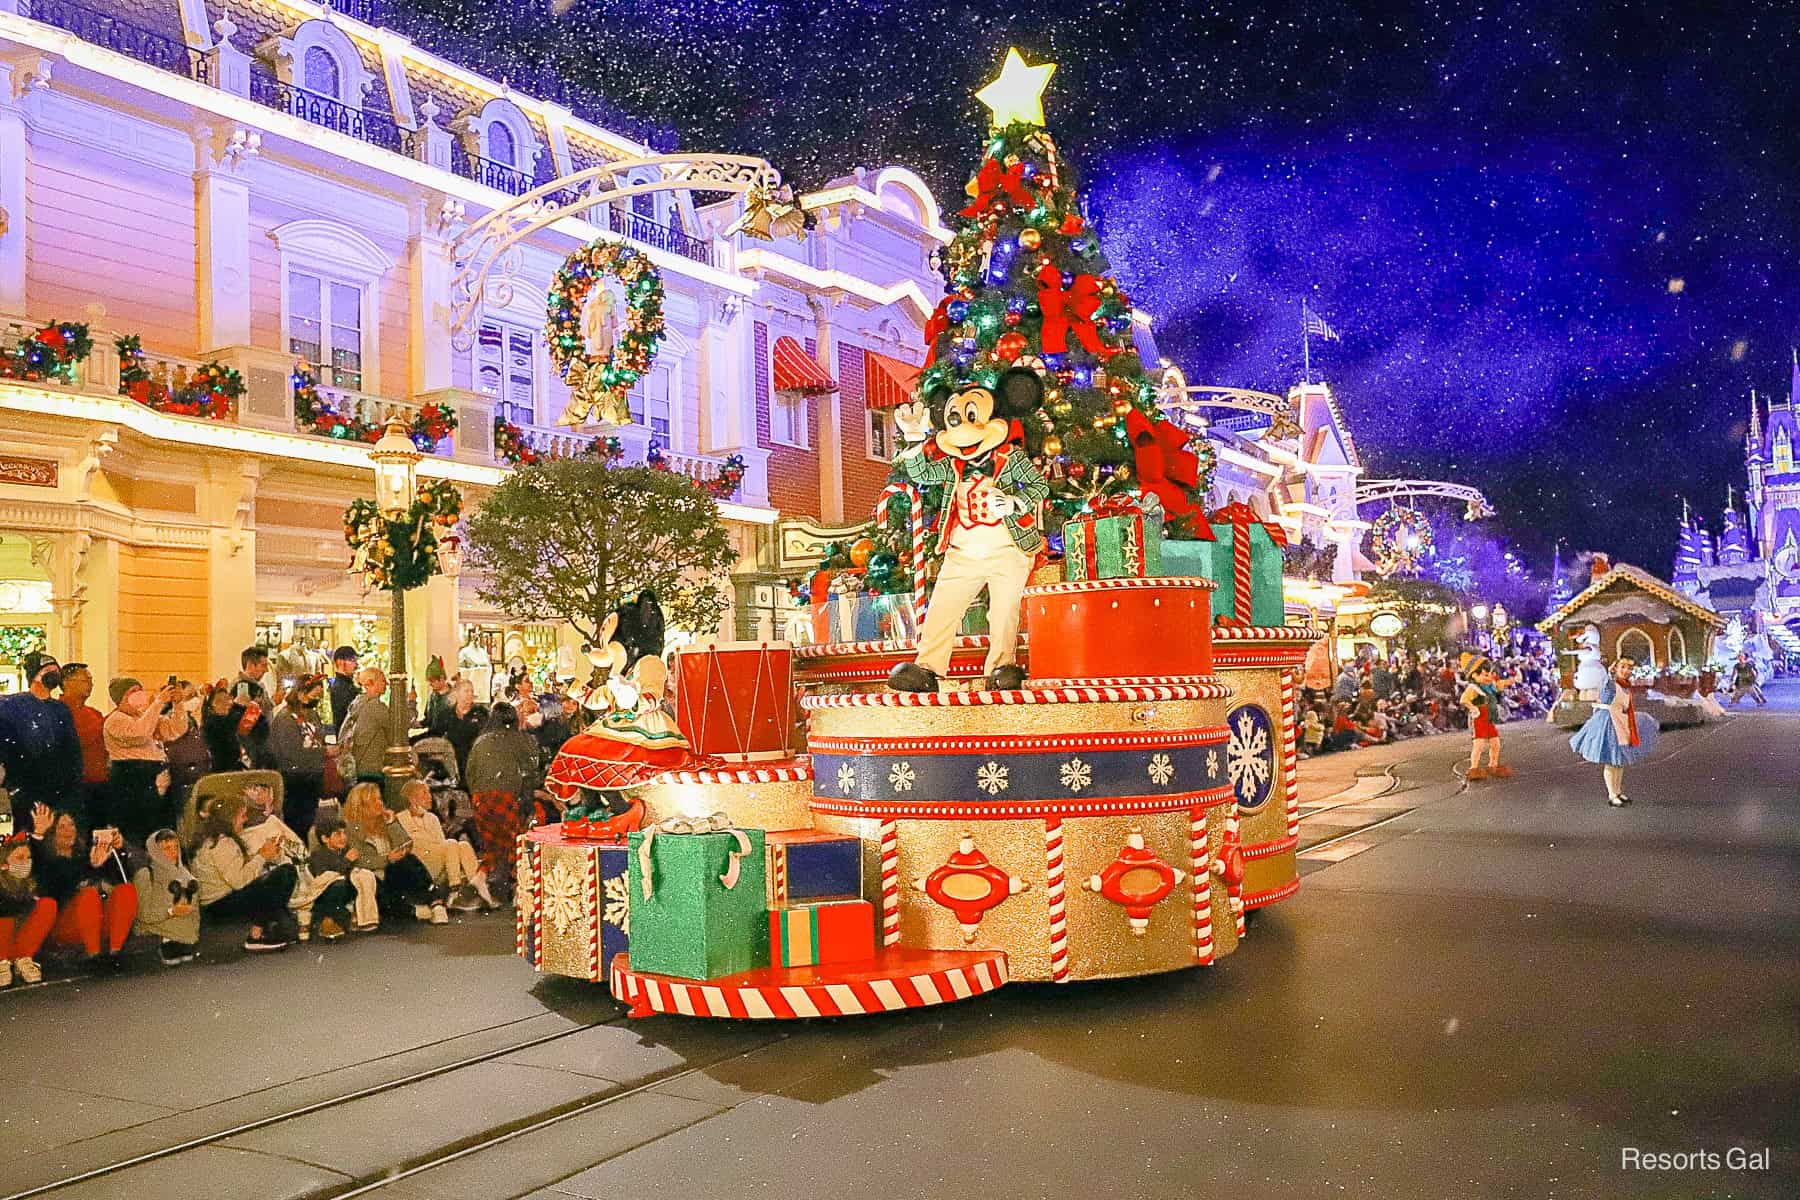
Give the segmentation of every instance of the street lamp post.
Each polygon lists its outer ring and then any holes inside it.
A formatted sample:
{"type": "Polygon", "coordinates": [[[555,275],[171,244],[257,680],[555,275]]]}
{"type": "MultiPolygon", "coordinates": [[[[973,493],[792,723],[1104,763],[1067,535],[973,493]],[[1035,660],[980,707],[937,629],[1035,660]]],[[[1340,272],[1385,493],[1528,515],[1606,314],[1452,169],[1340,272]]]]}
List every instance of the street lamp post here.
{"type": "MultiPolygon", "coordinates": [[[[414,774],[413,759],[407,736],[406,706],[407,690],[405,636],[405,590],[396,580],[391,588],[390,647],[388,670],[390,720],[389,743],[383,767],[390,797],[397,796],[400,786],[414,774]]],[[[409,437],[407,423],[398,416],[390,416],[383,435],[369,451],[375,468],[376,505],[384,519],[391,521],[404,520],[415,500],[416,466],[423,456],[409,437]]]]}

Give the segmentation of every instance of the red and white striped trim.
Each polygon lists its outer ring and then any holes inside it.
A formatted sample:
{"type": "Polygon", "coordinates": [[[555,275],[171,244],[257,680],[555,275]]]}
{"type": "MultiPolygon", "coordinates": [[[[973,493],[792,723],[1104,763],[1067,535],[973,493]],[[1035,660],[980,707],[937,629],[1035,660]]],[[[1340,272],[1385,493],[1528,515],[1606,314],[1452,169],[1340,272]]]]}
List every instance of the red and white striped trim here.
{"type": "Polygon", "coordinates": [[[1268,643],[1256,643],[1233,646],[1222,646],[1214,641],[1214,665],[1216,669],[1238,669],[1264,667],[1287,668],[1303,661],[1308,648],[1301,645],[1284,646],[1268,643]]]}
{"type": "Polygon", "coordinates": [[[1297,835],[1290,835],[1273,841],[1243,846],[1240,851],[1246,861],[1269,857],[1288,851],[1295,850],[1299,840],[1297,835]]]}
{"type": "Polygon", "coordinates": [[[1192,890],[1192,924],[1194,957],[1200,964],[1210,964],[1214,958],[1211,913],[1211,874],[1208,861],[1209,853],[1206,812],[1204,808],[1190,809],[1190,866],[1192,890]]]}
{"type": "Polygon", "coordinates": [[[1008,691],[912,692],[881,692],[802,697],[801,705],[809,711],[838,708],[973,707],[981,706],[1223,699],[1231,696],[1231,689],[1222,683],[1143,687],[1121,686],[1072,687],[1008,691]]]}
{"type": "Polygon", "coordinates": [[[1100,682],[1110,686],[1226,686],[1215,674],[1188,674],[1184,675],[1141,676],[1108,676],[1103,680],[1072,678],[1060,678],[1030,679],[1033,689],[1055,690],[1060,688],[1090,686],[1100,682]]]}
{"type": "Polygon", "coordinates": [[[587,923],[588,960],[589,982],[601,982],[604,978],[601,961],[601,921],[600,916],[602,910],[600,873],[601,869],[601,856],[598,852],[586,855],[588,869],[584,877],[584,888],[586,911],[591,916],[587,923]]]}
{"type": "Polygon", "coordinates": [[[1031,586],[1025,589],[1024,596],[1064,595],[1081,594],[1100,591],[1127,590],[1197,589],[1210,591],[1217,587],[1212,580],[1201,577],[1171,576],[1143,576],[1058,582],[1031,586]]]}
{"type": "MultiPolygon", "coordinates": [[[[1237,937],[1241,940],[1245,933],[1245,910],[1243,906],[1241,888],[1240,884],[1240,891],[1230,896],[1231,906],[1234,914],[1237,937]]],[[[1228,838],[1236,840],[1239,832],[1240,820],[1239,808],[1234,798],[1227,812],[1225,832],[1228,838]]]]}
{"type": "Polygon", "coordinates": [[[1220,744],[1229,741],[1229,730],[1223,725],[1181,730],[1138,733],[1080,733],[1037,735],[999,735],[990,737],[884,738],[817,737],[810,740],[814,754],[943,754],[1018,753],[1044,751],[1167,749],[1220,744]]]}
{"type": "Polygon", "coordinates": [[[888,820],[881,822],[879,830],[880,881],[881,887],[883,932],[883,947],[898,944],[900,936],[900,889],[898,865],[899,857],[897,822],[888,820]]]}
{"type": "Polygon", "coordinates": [[[1091,801],[1064,799],[1010,803],[942,803],[881,800],[869,801],[814,797],[808,807],[814,814],[860,818],[946,820],[976,821],[1023,818],[1111,816],[1181,811],[1195,806],[1210,807],[1232,800],[1233,791],[1230,785],[1204,792],[1091,801]]]}
{"type": "Polygon", "coordinates": [[[1227,625],[1214,625],[1213,636],[1215,647],[1222,643],[1237,641],[1260,641],[1293,640],[1309,643],[1316,641],[1324,634],[1320,629],[1307,626],[1257,626],[1231,624],[1227,625]]]}
{"type": "MultiPolygon", "coordinates": [[[[808,666],[800,680],[803,686],[886,682],[895,664],[911,659],[898,657],[867,663],[815,663],[808,666]]],[[[963,658],[953,657],[949,667],[940,677],[951,679],[974,679],[985,675],[985,664],[983,655],[970,655],[963,658]]]]}
{"type": "Polygon", "coordinates": [[[735,767],[690,771],[669,771],[651,777],[641,786],[653,786],[667,784],[722,784],[799,782],[810,781],[813,777],[810,756],[799,756],[793,759],[750,764],[735,767]]]}
{"type": "Polygon", "coordinates": [[[1280,673],[1283,736],[1281,764],[1284,798],[1286,829],[1290,836],[1297,835],[1300,822],[1297,768],[1299,735],[1296,698],[1297,692],[1297,672],[1290,669],[1280,673]]]}
{"type": "Polygon", "coordinates": [[[948,957],[930,952],[889,951],[869,964],[841,964],[848,969],[835,972],[821,967],[753,972],[753,976],[775,979],[785,974],[798,982],[744,982],[741,976],[702,982],[634,972],[629,967],[627,953],[614,956],[609,985],[614,998],[629,1003],[631,1018],[657,1014],[746,1019],[788,1019],[861,1015],[925,1007],[964,999],[994,991],[1008,981],[1006,956],[998,951],[955,955],[972,961],[949,968],[906,971],[909,959],[924,965],[948,957]],[[817,979],[835,973],[842,982],[817,979]]]}
{"type": "MultiPolygon", "coordinates": [[[[794,647],[794,657],[801,660],[869,655],[883,655],[910,656],[916,654],[918,647],[917,639],[898,639],[834,643],[806,644],[794,647]]],[[[958,635],[952,642],[952,650],[986,650],[989,642],[987,635],[958,635]]]]}
{"type": "Polygon", "coordinates": [[[1242,903],[1246,910],[1263,906],[1288,898],[1296,894],[1300,887],[1300,879],[1296,877],[1274,888],[1243,897],[1242,903]]]}
{"type": "Polygon", "coordinates": [[[1046,863],[1046,885],[1049,925],[1050,956],[1053,982],[1065,982],[1069,976],[1067,937],[1064,844],[1061,818],[1053,816],[1045,819],[1046,863]]]}
{"type": "Polygon", "coordinates": [[[528,957],[526,931],[529,911],[535,916],[535,899],[530,883],[532,846],[522,833],[516,839],[515,878],[519,881],[515,906],[515,955],[522,958],[528,957]]]}

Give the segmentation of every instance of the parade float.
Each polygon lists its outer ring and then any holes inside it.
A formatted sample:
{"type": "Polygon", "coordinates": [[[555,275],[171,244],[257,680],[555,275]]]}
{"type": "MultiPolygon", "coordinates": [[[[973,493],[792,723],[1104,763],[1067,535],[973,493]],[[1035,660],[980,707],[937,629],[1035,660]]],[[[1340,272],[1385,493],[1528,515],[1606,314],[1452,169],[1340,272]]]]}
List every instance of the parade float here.
{"type": "Polygon", "coordinates": [[[1131,307],[1106,268],[1037,103],[1052,66],[1028,67],[1015,53],[981,97],[995,114],[958,235],[945,252],[946,297],[927,328],[929,357],[898,423],[902,440],[871,538],[829,553],[810,590],[820,644],[735,643],[683,646],[665,671],[658,646],[636,639],[627,605],[606,653],[610,710],[557,756],[546,784],[566,807],[562,819],[518,839],[517,949],[539,970],[605,984],[632,1013],[771,1019],[855,1015],[964,1000],[1014,981],[1065,983],[1207,966],[1240,947],[1249,911],[1297,891],[1296,694],[1301,663],[1318,633],[1283,624],[1282,531],[1242,504],[1207,512],[1212,450],[1158,412],[1156,387],[1130,347],[1131,307]]]}

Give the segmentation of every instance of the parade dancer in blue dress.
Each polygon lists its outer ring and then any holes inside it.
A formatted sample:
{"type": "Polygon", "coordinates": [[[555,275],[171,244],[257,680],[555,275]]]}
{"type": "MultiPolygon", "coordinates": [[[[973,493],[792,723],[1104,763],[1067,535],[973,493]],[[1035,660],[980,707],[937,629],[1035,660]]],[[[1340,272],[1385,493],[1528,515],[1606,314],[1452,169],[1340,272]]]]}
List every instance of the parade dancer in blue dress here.
{"type": "Polygon", "coordinates": [[[1590,718],[1570,740],[1571,749],[1588,761],[1602,765],[1610,806],[1619,807],[1631,802],[1623,789],[1624,768],[1643,759],[1653,747],[1658,731],[1658,722],[1647,714],[1637,714],[1629,681],[1636,662],[1627,656],[1615,661],[1590,718]]]}

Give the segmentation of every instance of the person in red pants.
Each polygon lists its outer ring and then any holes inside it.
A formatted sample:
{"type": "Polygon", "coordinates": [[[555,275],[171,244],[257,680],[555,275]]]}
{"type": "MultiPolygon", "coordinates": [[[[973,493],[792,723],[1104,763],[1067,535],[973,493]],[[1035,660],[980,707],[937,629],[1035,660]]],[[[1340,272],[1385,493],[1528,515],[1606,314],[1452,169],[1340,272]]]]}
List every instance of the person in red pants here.
{"type": "Polygon", "coordinates": [[[96,830],[92,838],[83,838],[71,813],[53,813],[41,804],[33,809],[32,856],[39,894],[56,902],[58,912],[49,937],[52,944],[79,946],[92,966],[117,969],[121,964],[117,954],[127,939],[136,916],[137,896],[121,854],[123,840],[115,829],[96,830]]]}
{"type": "Polygon", "coordinates": [[[57,909],[56,902],[37,896],[29,836],[22,831],[0,842],[0,987],[9,986],[15,977],[26,983],[41,982],[41,971],[34,957],[48,935],[55,920],[57,909]]]}

